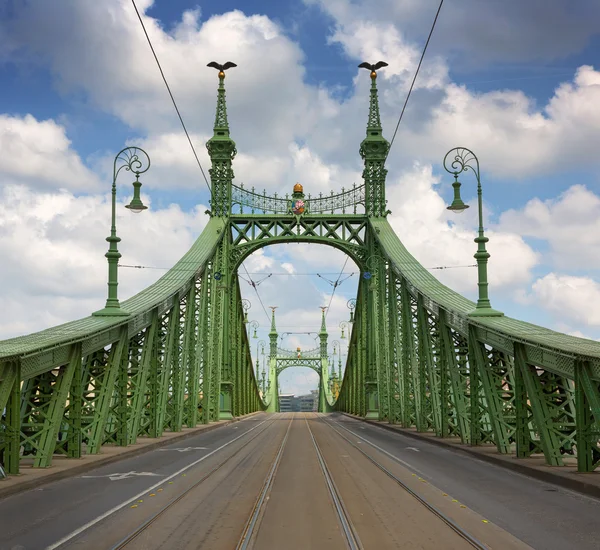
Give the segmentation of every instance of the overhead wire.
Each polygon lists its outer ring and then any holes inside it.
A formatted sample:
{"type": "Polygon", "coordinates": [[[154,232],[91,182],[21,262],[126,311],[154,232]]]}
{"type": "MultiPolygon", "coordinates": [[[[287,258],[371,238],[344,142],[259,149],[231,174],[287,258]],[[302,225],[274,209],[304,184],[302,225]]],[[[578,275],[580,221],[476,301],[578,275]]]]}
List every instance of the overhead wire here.
{"type": "Polygon", "coordinates": [[[349,257],[347,256],[343,266],[337,279],[334,285],[333,286],[332,292],[327,309],[325,313],[325,317],[326,319],[336,290],[339,285],[339,282],[343,272],[349,259],[349,257]]]}
{"type": "Polygon", "coordinates": [[[164,82],[180,121],[189,143],[197,163],[199,167],[205,182],[210,193],[211,188],[205,173],[202,167],[198,156],[192,142],[172,92],[165,76],[162,68],[149,36],[146,30],[144,23],[136,5],[135,0],[131,0],[143,30],[155,59],[164,82]]]}
{"type": "Polygon", "coordinates": [[[265,314],[269,322],[270,322],[271,318],[270,318],[268,313],[261,298],[257,288],[257,284],[253,281],[248,272],[244,264],[242,264],[242,266],[245,270],[246,274],[250,280],[249,283],[254,289],[265,314]]]}
{"type": "Polygon", "coordinates": [[[385,160],[387,160],[387,156],[388,156],[394,141],[400,124],[415,83],[426,52],[435,27],[443,4],[444,0],[441,0],[425,45],[418,65],[413,79],[406,98],[397,124],[391,140],[385,160]]]}

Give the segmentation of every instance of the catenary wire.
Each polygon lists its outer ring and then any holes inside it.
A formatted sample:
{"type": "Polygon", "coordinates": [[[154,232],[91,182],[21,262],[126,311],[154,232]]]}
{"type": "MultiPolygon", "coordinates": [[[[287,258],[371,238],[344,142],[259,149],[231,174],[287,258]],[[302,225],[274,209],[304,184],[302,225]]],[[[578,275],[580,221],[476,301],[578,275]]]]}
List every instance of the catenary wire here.
{"type": "Polygon", "coordinates": [[[397,124],[391,140],[385,160],[387,160],[387,156],[388,156],[394,141],[400,124],[412,91],[425,55],[428,46],[436,24],[439,15],[443,4],[444,0],[441,0],[425,45],[418,65],[412,82],[410,87],[404,104],[397,124]]]}
{"type": "Polygon", "coordinates": [[[246,274],[250,280],[250,284],[254,289],[265,314],[269,322],[271,320],[266,309],[258,291],[256,283],[253,281],[248,272],[244,264],[242,264],[242,266],[245,270],[246,274]]]}
{"type": "Polygon", "coordinates": [[[135,0],[131,0],[143,30],[151,49],[166,87],[174,106],[182,126],[192,150],[205,182],[210,192],[211,188],[205,173],[202,167],[198,156],[192,142],[180,112],[165,76],[160,63],[153,46],[135,2],[135,0]]]}
{"type": "Polygon", "coordinates": [[[327,318],[328,313],[337,287],[339,286],[339,282],[343,272],[349,259],[349,257],[347,256],[343,266],[337,279],[335,283],[333,286],[332,292],[327,309],[325,313],[325,318],[327,318]]]}

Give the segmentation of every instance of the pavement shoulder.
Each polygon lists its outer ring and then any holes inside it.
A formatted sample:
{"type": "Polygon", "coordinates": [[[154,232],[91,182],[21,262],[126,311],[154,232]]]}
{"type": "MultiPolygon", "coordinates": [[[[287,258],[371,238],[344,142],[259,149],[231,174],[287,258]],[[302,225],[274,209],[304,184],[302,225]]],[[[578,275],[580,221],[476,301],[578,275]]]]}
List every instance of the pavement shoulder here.
{"type": "Polygon", "coordinates": [[[585,473],[577,472],[576,461],[570,457],[566,458],[567,466],[550,466],[545,463],[544,457],[540,455],[528,458],[517,458],[514,453],[510,454],[500,454],[494,445],[471,446],[463,444],[458,438],[441,438],[430,432],[418,432],[413,428],[406,428],[380,421],[368,420],[358,416],[342,413],[346,416],[411,438],[468,454],[483,461],[520,473],[527,476],[596,498],[600,498],[600,471],[585,473]]]}
{"type": "Polygon", "coordinates": [[[103,466],[140,455],[153,450],[220,428],[261,413],[260,411],[229,420],[224,420],[208,424],[202,424],[193,428],[185,428],[180,432],[165,432],[161,438],[140,438],[137,443],[126,447],[104,446],[99,454],[93,455],[86,455],[79,459],[69,458],[57,455],[53,457],[53,464],[47,468],[34,468],[25,464],[20,466],[21,473],[17,475],[10,475],[4,479],[0,479],[0,499],[16,494],[40,487],[46,484],[82,474],[98,467],[103,466]]]}

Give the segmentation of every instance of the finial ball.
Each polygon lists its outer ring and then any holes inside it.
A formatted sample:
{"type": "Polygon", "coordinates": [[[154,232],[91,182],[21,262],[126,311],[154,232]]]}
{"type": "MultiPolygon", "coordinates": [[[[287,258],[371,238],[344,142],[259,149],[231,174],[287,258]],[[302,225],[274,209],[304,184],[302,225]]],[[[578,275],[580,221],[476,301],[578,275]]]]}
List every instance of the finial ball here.
{"type": "Polygon", "coordinates": [[[223,71],[219,71],[218,75],[221,79],[225,78],[225,72],[223,71]]]}
{"type": "Polygon", "coordinates": [[[370,75],[372,79],[376,79],[377,78],[377,74],[376,71],[372,71],[370,74],[370,75]]]}
{"type": "Polygon", "coordinates": [[[294,193],[298,193],[296,192],[302,193],[303,191],[303,187],[300,183],[296,183],[293,189],[294,193]]]}

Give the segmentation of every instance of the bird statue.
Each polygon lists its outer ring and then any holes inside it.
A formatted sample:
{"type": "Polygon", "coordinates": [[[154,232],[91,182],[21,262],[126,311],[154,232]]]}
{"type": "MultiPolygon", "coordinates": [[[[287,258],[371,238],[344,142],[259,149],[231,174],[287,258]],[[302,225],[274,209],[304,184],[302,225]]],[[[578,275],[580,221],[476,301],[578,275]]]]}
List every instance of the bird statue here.
{"type": "Polygon", "coordinates": [[[213,61],[206,65],[209,67],[212,67],[220,71],[218,76],[224,79],[225,75],[224,71],[228,69],[233,67],[237,67],[236,63],[231,62],[227,62],[224,64],[220,64],[213,61]]]}
{"type": "Polygon", "coordinates": [[[384,61],[380,61],[375,64],[371,64],[366,62],[361,63],[358,67],[367,69],[371,71],[371,76],[372,78],[376,78],[376,71],[381,68],[389,65],[384,61]]]}

